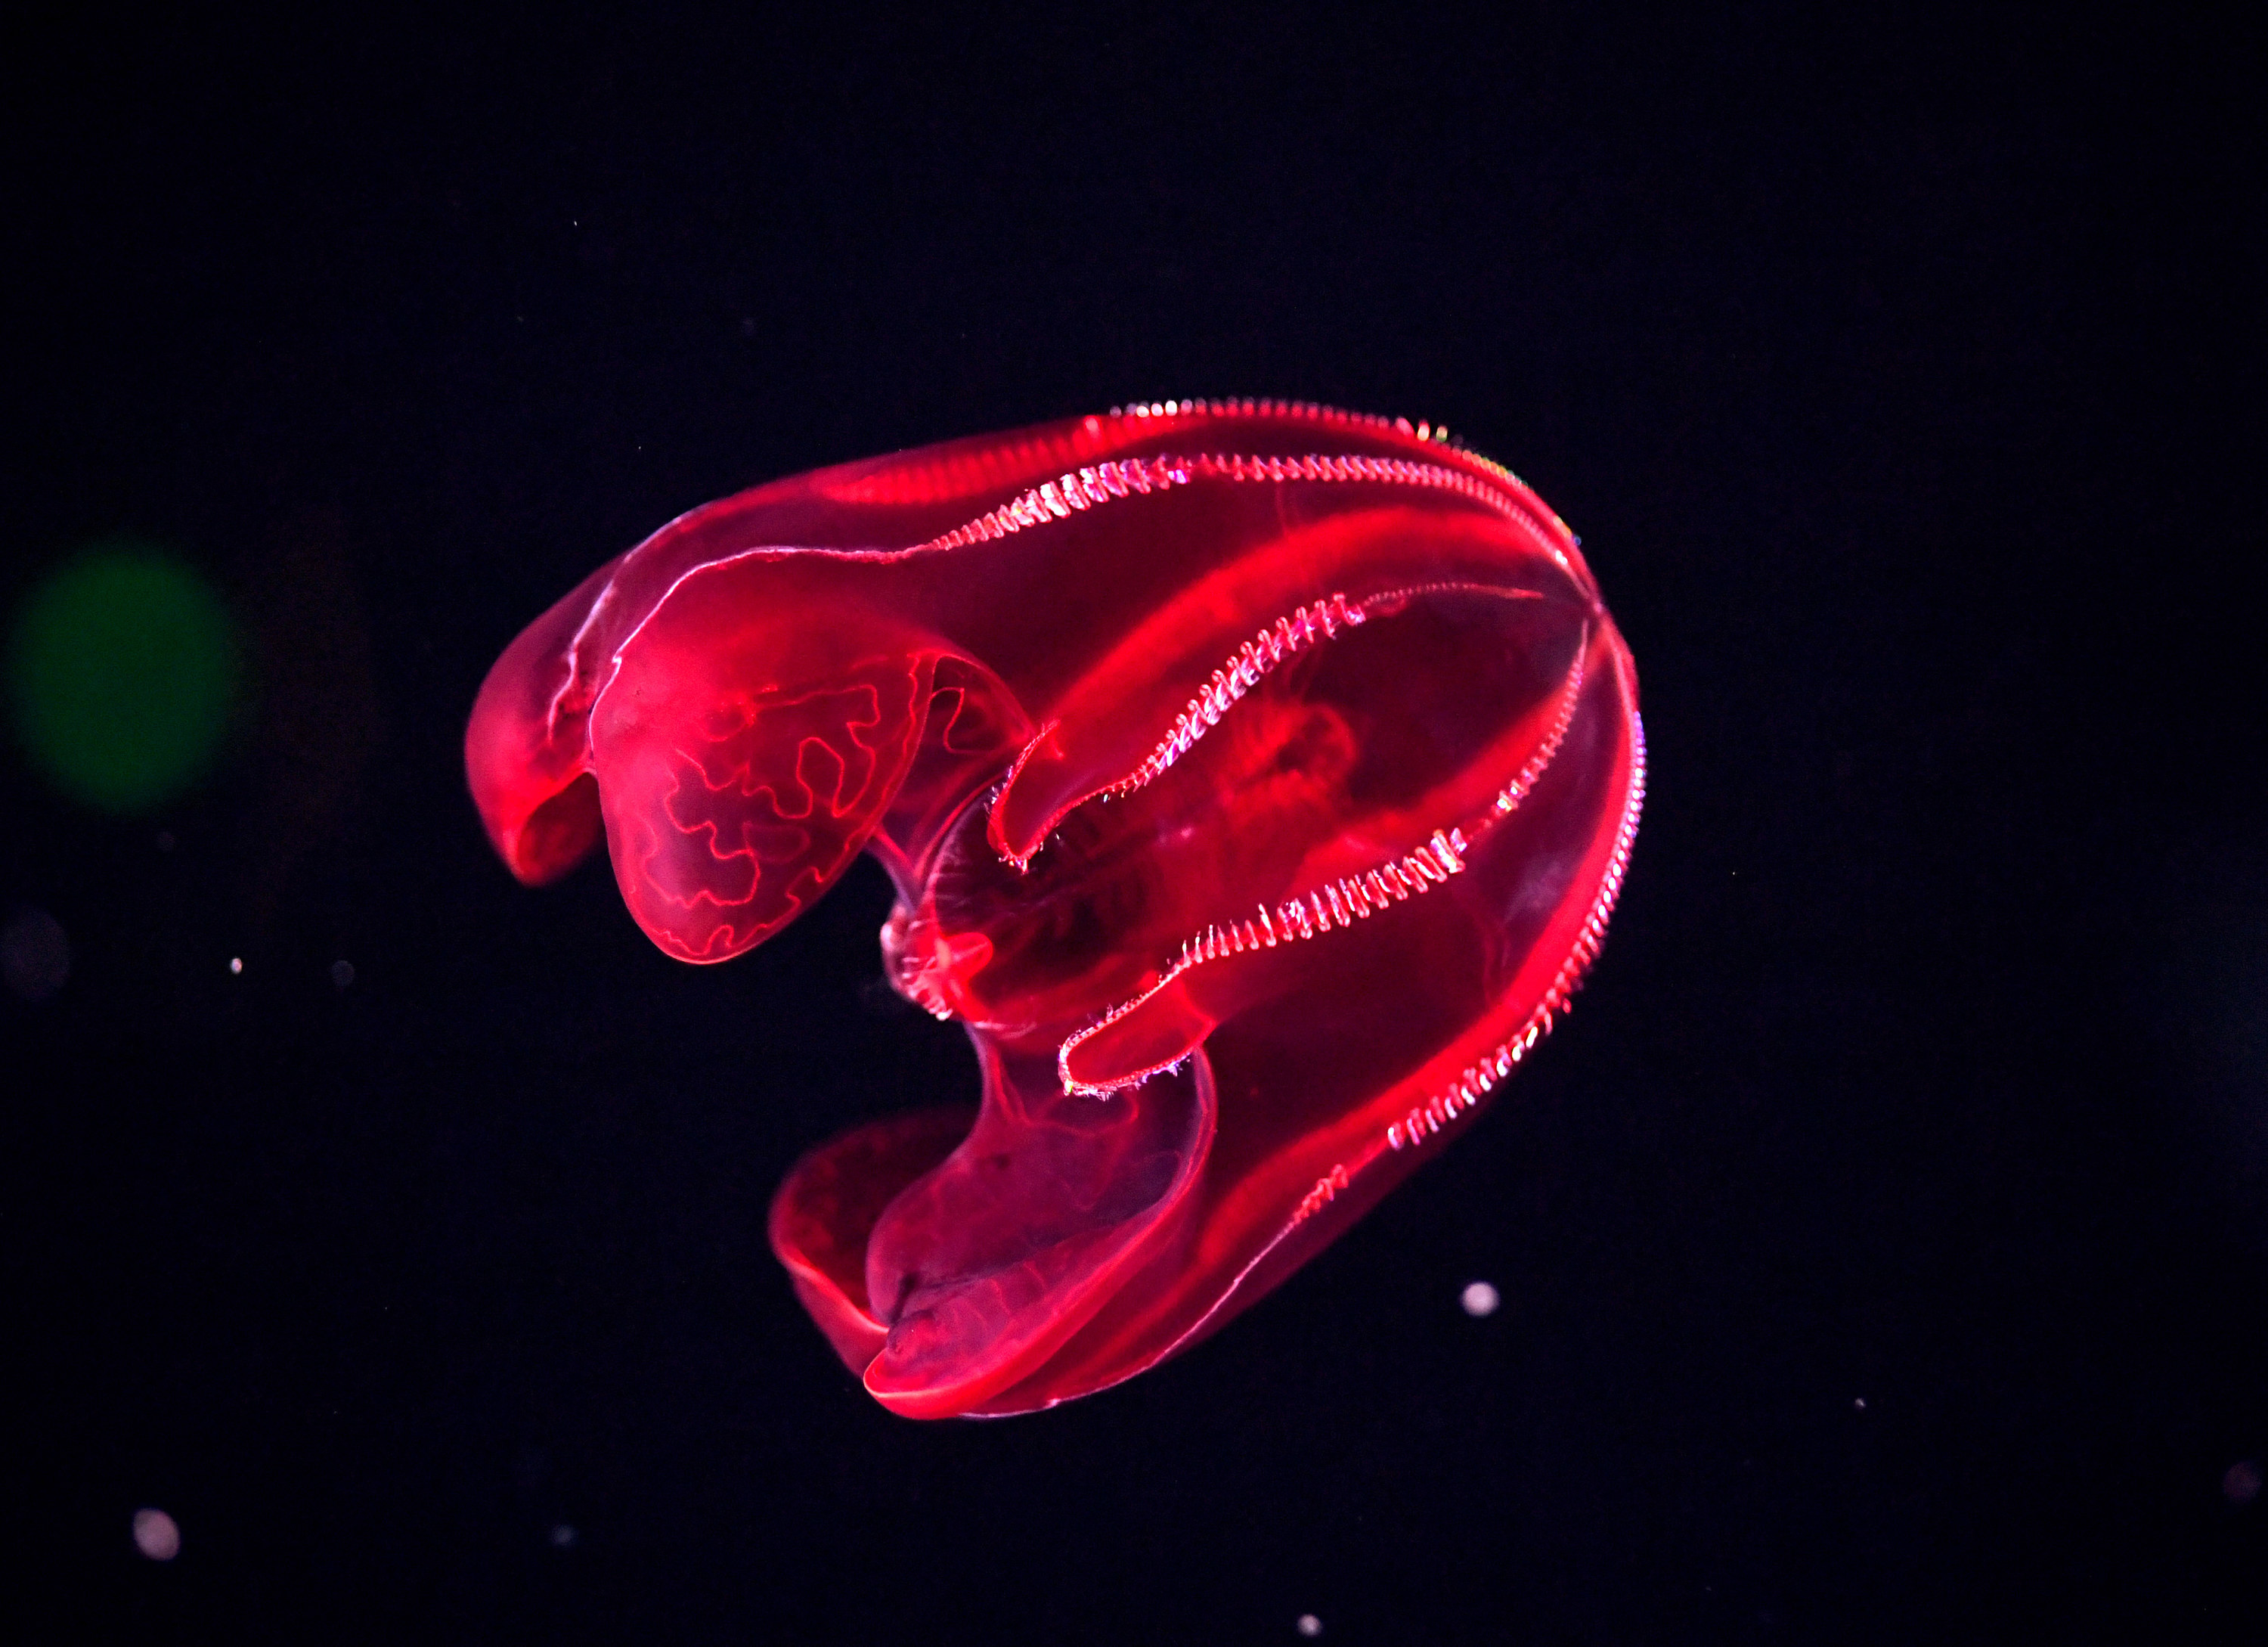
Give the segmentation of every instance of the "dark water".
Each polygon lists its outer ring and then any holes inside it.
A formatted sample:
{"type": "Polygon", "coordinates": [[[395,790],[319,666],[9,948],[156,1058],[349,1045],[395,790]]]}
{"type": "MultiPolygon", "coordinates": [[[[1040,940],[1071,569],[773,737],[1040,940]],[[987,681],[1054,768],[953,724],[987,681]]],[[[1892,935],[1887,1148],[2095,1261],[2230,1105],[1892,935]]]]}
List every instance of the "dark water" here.
{"type": "Polygon", "coordinates": [[[2268,886],[2256,576],[2261,457],[2261,46],[2191,22],[2029,28],[1981,20],[1644,22],[1574,9],[1470,27],[1061,10],[1037,27],[557,20],[446,33],[8,23],[0,595],[11,612],[70,550],[121,534],[167,547],[218,588],[239,624],[241,697],[202,779],[148,812],[109,816],[4,757],[0,1247],[11,1385],[0,1607],[30,1640],[1284,1641],[1557,1640],[2257,1639],[2268,1579],[2268,886]],[[799,1150],[859,1118],[975,1090],[966,1045],[881,990],[873,940],[888,894],[870,867],[758,955],[717,970],[673,964],[631,927],[602,868],[529,894],[490,859],[462,789],[457,740],[489,661],[586,571],[685,507],[777,474],[927,440],[1181,393],[1278,395],[1437,419],[1521,471],[1576,528],[1639,660],[1653,767],[1645,831],[1602,964],[1510,1102],[1233,1331],[1123,1389],[1035,1419],[924,1427],[882,1413],[840,1370],[763,1246],[765,1201],[799,1150]],[[136,1554],[140,1509],[173,1518],[174,1560],[136,1554]],[[1476,1278],[1504,1300],[1482,1320],[1458,1307],[1476,1278]]]}

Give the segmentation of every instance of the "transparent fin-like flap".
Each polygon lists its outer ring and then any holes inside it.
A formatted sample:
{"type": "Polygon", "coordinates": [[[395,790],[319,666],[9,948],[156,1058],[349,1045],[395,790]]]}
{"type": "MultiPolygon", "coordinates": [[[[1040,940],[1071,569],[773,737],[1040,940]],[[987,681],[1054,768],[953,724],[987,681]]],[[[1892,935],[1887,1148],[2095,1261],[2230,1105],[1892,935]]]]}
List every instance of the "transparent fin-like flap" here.
{"type": "Polygon", "coordinates": [[[853,1373],[861,1373],[880,1348],[887,1331],[869,1310],[865,1275],[866,1242],[885,1208],[907,1185],[938,1166],[968,1134],[976,1113],[963,1105],[916,1111],[858,1128],[811,1151],[799,1161],[773,1200],[769,1223],[770,1244],[792,1277],[799,1297],[853,1373]]]}
{"type": "Polygon", "coordinates": [[[743,604],[679,599],[664,607],[627,646],[592,716],[592,750],[611,858],[626,902],[637,922],[663,949],[686,960],[718,962],[747,950],[787,924],[838,878],[876,830],[912,764],[929,706],[936,648],[865,617],[832,622],[825,612],[748,619],[743,604]]]}
{"type": "Polygon", "coordinates": [[[1066,1094],[1057,1081],[1053,1050],[1011,1052],[975,1035],[986,1084],[976,1126],[943,1163],[901,1193],[876,1223],[865,1248],[865,1290],[873,1318],[888,1326],[886,1341],[865,1371],[868,1389],[894,1409],[917,1417],[961,1411],[1030,1373],[1094,1314],[1167,1234],[1201,1171],[1218,1120],[1211,1075],[1201,1055],[1174,1072],[1105,1099],[1066,1094]]]}

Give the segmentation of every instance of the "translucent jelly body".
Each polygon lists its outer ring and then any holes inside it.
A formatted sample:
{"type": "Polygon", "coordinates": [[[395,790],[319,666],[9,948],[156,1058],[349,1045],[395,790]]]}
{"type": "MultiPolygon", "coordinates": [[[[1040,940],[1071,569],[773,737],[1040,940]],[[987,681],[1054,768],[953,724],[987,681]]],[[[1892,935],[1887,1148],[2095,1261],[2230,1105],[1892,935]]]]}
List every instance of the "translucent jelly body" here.
{"type": "Polygon", "coordinates": [[[1009,1413],[1051,1405],[1128,1377],[1220,1326],[1328,1243],[1487,1097],[1547,1029],[1597,948],[1628,857],[1644,784],[1634,668],[1571,534],[1506,470],[1406,425],[1303,406],[1235,401],[1145,407],[818,471],[696,510],[593,575],[513,643],[484,684],[467,737],[471,787],[497,850],[531,883],[558,875],[604,837],[631,914],[668,951],[696,962],[728,959],[779,929],[867,849],[900,890],[882,941],[889,979],[910,1001],[968,1027],[984,1078],[980,1112],[931,1110],[862,1128],[807,1156],[774,1201],[771,1239],[814,1318],[879,1400],[909,1415],[1009,1413]]]}

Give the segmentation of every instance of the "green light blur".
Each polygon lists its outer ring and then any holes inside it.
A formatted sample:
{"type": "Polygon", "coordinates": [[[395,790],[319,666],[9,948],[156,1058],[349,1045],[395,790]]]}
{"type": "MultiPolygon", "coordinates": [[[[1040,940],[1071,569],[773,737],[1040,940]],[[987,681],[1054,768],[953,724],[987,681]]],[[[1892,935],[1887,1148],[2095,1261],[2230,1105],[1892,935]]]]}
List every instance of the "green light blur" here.
{"type": "Polygon", "coordinates": [[[92,808],[115,814],[145,811],[182,791],[209,766],[225,729],[239,679],[239,654],[233,624],[221,600],[198,574],[161,547],[129,540],[110,540],[80,551],[33,587],[11,623],[7,650],[7,683],[16,732],[33,763],[63,793],[92,808]]]}

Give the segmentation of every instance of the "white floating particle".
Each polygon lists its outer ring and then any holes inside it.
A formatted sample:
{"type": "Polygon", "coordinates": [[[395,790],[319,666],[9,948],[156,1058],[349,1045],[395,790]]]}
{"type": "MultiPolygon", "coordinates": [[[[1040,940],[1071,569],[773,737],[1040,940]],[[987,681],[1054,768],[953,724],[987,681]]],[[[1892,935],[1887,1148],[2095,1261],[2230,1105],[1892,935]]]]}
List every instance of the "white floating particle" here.
{"type": "Polygon", "coordinates": [[[572,1525],[562,1523],[553,1526],[549,1534],[549,1541],[554,1547],[563,1550],[572,1547],[578,1538],[577,1531],[572,1525]]]}
{"type": "Polygon", "coordinates": [[[1319,1636],[1322,1630],[1322,1621],[1314,1614],[1302,1614],[1296,1621],[1296,1628],[1301,1637],[1313,1638],[1319,1636]]]}
{"type": "Polygon", "coordinates": [[[240,975],[244,969],[244,964],[241,957],[233,957],[229,961],[228,969],[232,975],[240,975]]]}
{"type": "Polygon", "coordinates": [[[351,963],[342,959],[335,963],[330,969],[330,975],[335,987],[343,991],[353,983],[356,975],[355,969],[351,963]]]}
{"type": "Polygon", "coordinates": [[[179,1554],[181,1543],[180,1533],[175,1521],[164,1510],[153,1508],[136,1510],[132,1518],[132,1533],[136,1547],[146,1558],[159,1562],[170,1562],[179,1554]]]}
{"type": "Polygon", "coordinates": [[[2246,1459],[2231,1465],[2224,1474],[2222,1487],[2224,1496],[2232,1506],[2241,1508],[2250,1504],[2259,1496],[2264,1482],[2260,1464],[2246,1459]]]}
{"type": "Polygon", "coordinates": [[[1486,1281],[1476,1281],[1468,1285],[1461,1295],[1462,1306],[1469,1316],[1478,1318],[1491,1315],[1499,1307],[1500,1296],[1497,1289],[1486,1281]]]}
{"type": "Polygon", "coordinates": [[[66,932],[59,921],[44,909],[31,908],[21,911],[0,927],[0,975],[9,991],[25,1001],[35,1003],[48,1000],[63,987],[70,971],[70,948],[66,932]]]}

